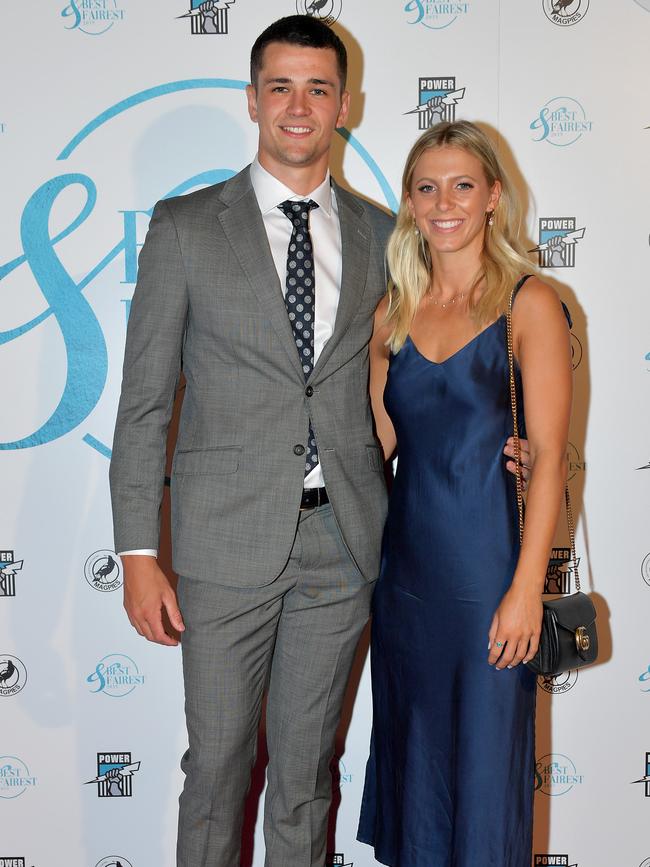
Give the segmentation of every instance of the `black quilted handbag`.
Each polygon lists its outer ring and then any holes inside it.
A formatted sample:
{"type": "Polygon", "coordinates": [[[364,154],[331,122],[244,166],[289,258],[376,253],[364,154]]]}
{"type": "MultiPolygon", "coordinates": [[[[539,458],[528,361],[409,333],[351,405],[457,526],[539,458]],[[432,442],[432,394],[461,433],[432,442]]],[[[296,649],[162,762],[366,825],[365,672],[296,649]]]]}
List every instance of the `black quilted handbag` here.
{"type": "MultiPolygon", "coordinates": [[[[574,670],[597,661],[598,643],[596,628],[596,611],[590,597],[581,592],[575,545],[575,531],[568,486],[564,490],[572,560],[575,579],[576,593],[543,602],[543,612],[542,627],[538,651],[528,663],[528,668],[538,675],[555,676],[570,670],[574,670]]],[[[512,341],[512,306],[515,293],[514,289],[510,297],[507,319],[507,339],[511,406],[512,410],[515,451],[516,479],[520,543],[523,538],[523,487],[522,483],[518,424],[512,341]]]]}

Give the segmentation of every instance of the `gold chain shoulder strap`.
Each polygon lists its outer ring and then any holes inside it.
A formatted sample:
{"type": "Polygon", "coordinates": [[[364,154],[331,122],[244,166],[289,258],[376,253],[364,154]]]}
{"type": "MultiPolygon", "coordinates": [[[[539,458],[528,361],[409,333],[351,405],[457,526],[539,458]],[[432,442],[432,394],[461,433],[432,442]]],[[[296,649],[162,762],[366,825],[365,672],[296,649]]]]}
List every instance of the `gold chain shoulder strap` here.
{"type": "MultiPolygon", "coordinates": [[[[523,543],[524,523],[523,492],[523,484],[521,470],[521,457],[518,421],[516,388],[514,372],[514,365],[512,319],[512,310],[517,287],[515,287],[510,294],[506,322],[510,399],[513,424],[513,434],[515,458],[515,472],[520,545],[523,543]]],[[[575,528],[568,485],[565,485],[565,503],[572,561],[574,570],[576,590],[580,591],[580,583],[575,543],[575,528]]]]}

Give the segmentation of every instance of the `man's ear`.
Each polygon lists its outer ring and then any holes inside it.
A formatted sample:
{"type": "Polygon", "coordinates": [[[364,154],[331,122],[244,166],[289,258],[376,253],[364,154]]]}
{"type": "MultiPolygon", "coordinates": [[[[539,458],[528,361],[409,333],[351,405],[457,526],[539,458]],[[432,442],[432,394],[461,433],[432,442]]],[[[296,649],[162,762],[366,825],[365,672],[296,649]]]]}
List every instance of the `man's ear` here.
{"type": "Polygon", "coordinates": [[[337,118],[336,127],[338,128],[343,126],[347,119],[349,113],[350,99],[350,95],[348,91],[343,91],[341,98],[341,107],[337,118]]]}
{"type": "Polygon", "coordinates": [[[257,96],[255,88],[252,84],[246,85],[246,92],[248,111],[250,119],[254,122],[257,122],[258,118],[257,113],[257,96]]]}

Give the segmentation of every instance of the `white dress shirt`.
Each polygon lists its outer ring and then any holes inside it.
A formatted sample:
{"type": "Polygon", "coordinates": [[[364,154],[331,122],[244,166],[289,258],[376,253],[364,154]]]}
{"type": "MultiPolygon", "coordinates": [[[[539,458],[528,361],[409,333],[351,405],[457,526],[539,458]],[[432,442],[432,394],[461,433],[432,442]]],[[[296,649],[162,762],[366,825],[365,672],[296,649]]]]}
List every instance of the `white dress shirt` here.
{"type": "MultiPolygon", "coordinates": [[[[315,282],[314,361],[315,365],[325,345],[333,333],[340,294],[342,267],[342,245],[337,201],[331,185],[329,170],[321,184],[307,195],[298,195],[262,167],[256,157],[250,168],[250,178],[262,217],[283,296],[286,292],[287,253],[293,227],[291,222],[277,206],[285,200],[300,201],[311,199],[319,205],[310,212],[310,232],[314,253],[315,282]]],[[[316,488],[324,485],[321,465],[317,464],[304,479],[304,488],[316,488]]],[[[157,556],[157,551],[153,549],[139,549],[119,553],[157,556]]]]}

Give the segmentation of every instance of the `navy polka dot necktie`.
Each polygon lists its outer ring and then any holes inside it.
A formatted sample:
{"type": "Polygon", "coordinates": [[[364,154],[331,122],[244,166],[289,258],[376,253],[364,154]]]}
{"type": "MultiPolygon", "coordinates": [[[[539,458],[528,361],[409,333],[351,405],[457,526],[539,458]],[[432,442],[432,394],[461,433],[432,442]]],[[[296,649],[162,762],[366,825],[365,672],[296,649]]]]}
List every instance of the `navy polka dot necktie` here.
{"type": "MultiPolygon", "coordinates": [[[[294,201],[288,200],[281,203],[278,207],[292,223],[292,232],[288,249],[285,303],[305,379],[311,374],[314,364],[315,282],[312,244],[309,230],[309,211],[319,205],[313,201],[294,201]]],[[[319,463],[315,439],[310,421],[306,454],[305,477],[319,463]]]]}

